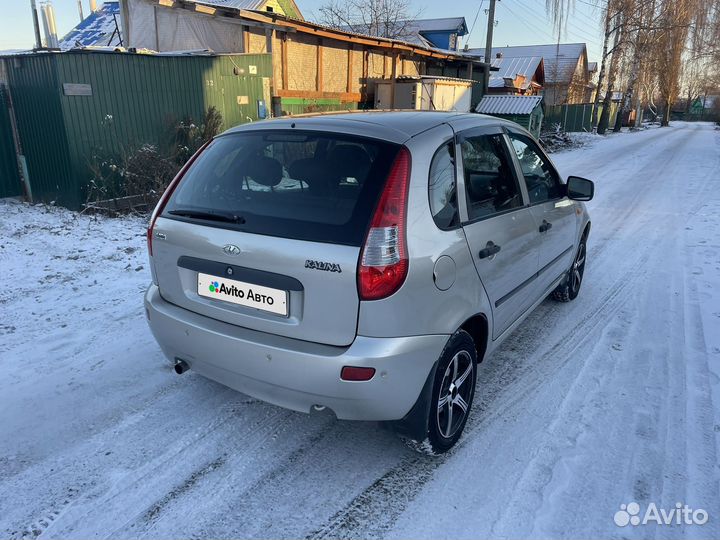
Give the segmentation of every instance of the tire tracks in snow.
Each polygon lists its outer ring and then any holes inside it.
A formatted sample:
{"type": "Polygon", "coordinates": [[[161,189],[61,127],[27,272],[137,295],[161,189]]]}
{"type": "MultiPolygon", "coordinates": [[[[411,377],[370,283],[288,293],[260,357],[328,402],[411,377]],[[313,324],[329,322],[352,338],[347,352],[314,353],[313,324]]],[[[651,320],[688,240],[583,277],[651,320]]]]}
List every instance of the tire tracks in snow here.
{"type": "MultiPolygon", "coordinates": [[[[412,456],[404,459],[356,497],[322,526],[309,534],[306,538],[348,538],[357,537],[382,538],[406,507],[432,478],[434,473],[486,425],[498,421],[504,414],[532,396],[552,374],[574,359],[576,351],[592,345],[592,337],[605,328],[609,322],[629,301],[627,293],[636,283],[644,278],[643,270],[650,259],[650,244],[646,243],[634,252],[635,262],[607,288],[598,302],[586,306],[585,313],[574,327],[553,340],[553,345],[543,353],[533,365],[526,363],[520,366],[508,360],[527,351],[536,350],[546,337],[531,316],[519,327],[525,331],[513,335],[489,361],[504,363],[494,384],[480,389],[482,402],[474,407],[463,438],[449,454],[432,459],[412,456]],[[525,340],[531,335],[536,337],[529,343],[525,340]],[[520,345],[520,351],[511,350],[520,345]],[[558,358],[564,359],[559,362],[553,360],[558,358]]],[[[632,219],[646,195],[643,189],[632,186],[630,200],[625,199],[612,219],[612,229],[604,231],[597,245],[591,252],[595,264],[602,268],[602,259],[613,255],[605,251],[612,246],[611,240],[621,228],[642,229],[640,219],[632,219]]],[[[673,134],[661,133],[653,134],[653,140],[661,139],[666,146],[676,145],[673,134]]],[[[565,316],[561,306],[553,306],[557,309],[549,309],[549,315],[559,321],[565,316]]],[[[644,159],[633,164],[633,171],[639,171],[645,166],[644,159]]],[[[678,152],[689,143],[691,137],[683,137],[678,152]]],[[[636,146],[645,145],[647,141],[637,140],[636,146]]],[[[672,154],[664,158],[667,165],[672,159],[672,154]]]]}
{"type": "MultiPolygon", "coordinates": [[[[622,307],[627,298],[622,301],[624,292],[632,283],[632,276],[636,275],[648,258],[645,254],[629,270],[615,280],[609,291],[597,305],[588,306],[587,312],[573,329],[566,332],[547,350],[541,355],[536,364],[519,366],[515,364],[506,363],[499,379],[490,387],[480,388],[482,402],[474,406],[463,436],[455,448],[448,453],[434,458],[412,455],[404,459],[359,494],[344,508],[340,510],[326,523],[306,536],[306,538],[382,538],[406,507],[433,477],[433,473],[468,443],[484,425],[498,421],[507,411],[531,396],[543,384],[547,377],[573,359],[572,353],[577,349],[592,342],[593,331],[622,307]],[[554,358],[564,358],[558,363],[549,362],[554,358]],[[512,379],[514,384],[505,384],[512,379]]],[[[493,356],[486,361],[497,362],[498,358],[493,356]]],[[[538,335],[537,341],[542,341],[542,335],[538,335]]]]}

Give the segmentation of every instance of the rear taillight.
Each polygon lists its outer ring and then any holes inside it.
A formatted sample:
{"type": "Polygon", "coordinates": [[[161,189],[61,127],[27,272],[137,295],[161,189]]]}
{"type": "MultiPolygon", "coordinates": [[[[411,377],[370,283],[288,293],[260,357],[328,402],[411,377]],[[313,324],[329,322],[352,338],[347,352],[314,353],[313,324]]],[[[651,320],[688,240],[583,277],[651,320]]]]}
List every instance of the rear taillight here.
{"type": "Polygon", "coordinates": [[[393,163],[379,202],[374,214],[363,247],[358,272],[358,287],[360,300],[376,300],[388,297],[398,290],[406,278],[408,269],[408,259],[406,233],[407,198],[411,163],[409,151],[403,146],[393,163]]]}
{"type": "Polygon", "coordinates": [[[159,200],[151,215],[147,232],[147,242],[148,252],[151,257],[153,255],[152,246],[153,230],[157,219],[164,209],[170,197],[189,167],[207,146],[212,141],[208,141],[197,150],[197,151],[183,166],[165,190],[159,200]]]}

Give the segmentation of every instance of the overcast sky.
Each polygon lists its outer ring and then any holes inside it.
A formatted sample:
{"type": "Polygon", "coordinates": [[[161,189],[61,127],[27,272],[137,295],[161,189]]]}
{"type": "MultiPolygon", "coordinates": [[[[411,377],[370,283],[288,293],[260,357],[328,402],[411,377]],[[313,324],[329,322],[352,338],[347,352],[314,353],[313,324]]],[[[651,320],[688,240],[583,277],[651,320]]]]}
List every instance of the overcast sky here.
{"type": "MultiPolygon", "coordinates": [[[[494,46],[553,43],[557,40],[545,11],[545,0],[501,0],[497,2],[496,18],[497,24],[494,35],[494,46]]],[[[461,42],[461,46],[468,42],[471,47],[484,47],[487,22],[486,10],[490,1],[458,0],[451,4],[438,0],[421,0],[413,2],[414,9],[420,11],[422,18],[464,16],[472,33],[461,42]]],[[[9,49],[31,48],[34,42],[30,4],[30,0],[0,0],[3,4],[3,13],[0,19],[0,50],[9,49]]],[[[601,0],[575,0],[575,7],[562,38],[563,42],[587,42],[590,61],[599,61],[601,49],[601,29],[599,9],[591,5],[601,0]]],[[[59,37],[67,33],[79,20],[77,0],[54,0],[59,37]]],[[[318,11],[318,7],[328,0],[295,0],[306,18],[312,20],[318,11]]],[[[89,0],[82,0],[85,15],[89,10],[89,0]]],[[[96,0],[99,6],[102,0],[96,0]]]]}

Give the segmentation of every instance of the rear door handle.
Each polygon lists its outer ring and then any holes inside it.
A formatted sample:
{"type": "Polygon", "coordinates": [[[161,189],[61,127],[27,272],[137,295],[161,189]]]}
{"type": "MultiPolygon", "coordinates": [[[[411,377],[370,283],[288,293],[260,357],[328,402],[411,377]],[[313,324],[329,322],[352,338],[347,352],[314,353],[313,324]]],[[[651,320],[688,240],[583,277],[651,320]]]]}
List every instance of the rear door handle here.
{"type": "Polygon", "coordinates": [[[552,223],[548,222],[544,219],[543,222],[539,227],[539,232],[542,233],[546,232],[550,229],[552,228],[552,223]]]}
{"type": "Polygon", "coordinates": [[[491,257],[498,253],[501,249],[501,246],[495,244],[490,240],[486,245],[486,247],[480,250],[479,255],[478,255],[480,259],[491,257]]]}

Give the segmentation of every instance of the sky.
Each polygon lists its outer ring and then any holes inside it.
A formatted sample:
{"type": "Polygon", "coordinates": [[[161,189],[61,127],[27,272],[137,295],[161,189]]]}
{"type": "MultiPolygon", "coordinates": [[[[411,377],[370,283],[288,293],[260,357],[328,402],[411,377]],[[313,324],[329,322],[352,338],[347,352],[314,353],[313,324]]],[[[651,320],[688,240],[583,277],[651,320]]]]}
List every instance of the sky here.
{"type": "MultiPolygon", "coordinates": [[[[545,10],[545,0],[498,0],[496,10],[493,46],[526,45],[557,42],[557,37],[545,10]]],[[[487,24],[486,10],[490,0],[456,0],[450,9],[445,2],[434,0],[413,0],[411,9],[420,13],[421,18],[464,16],[472,33],[461,42],[461,47],[467,42],[471,48],[484,47],[487,24]]],[[[598,61],[601,53],[601,26],[599,9],[592,4],[598,0],[575,0],[573,11],[561,38],[561,42],[585,42],[588,46],[589,61],[598,61]]],[[[0,19],[0,50],[32,48],[34,40],[30,4],[30,0],[0,0],[3,7],[0,19]]],[[[77,0],[54,0],[58,33],[60,37],[72,29],[79,21],[77,0]]],[[[295,0],[307,19],[313,20],[318,13],[318,8],[328,0],[295,0]]],[[[85,15],[89,12],[89,0],[82,0],[85,15]]],[[[99,6],[103,0],[97,0],[99,6]]]]}

